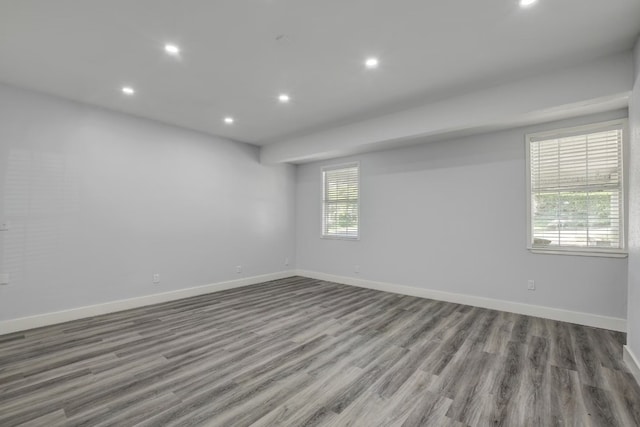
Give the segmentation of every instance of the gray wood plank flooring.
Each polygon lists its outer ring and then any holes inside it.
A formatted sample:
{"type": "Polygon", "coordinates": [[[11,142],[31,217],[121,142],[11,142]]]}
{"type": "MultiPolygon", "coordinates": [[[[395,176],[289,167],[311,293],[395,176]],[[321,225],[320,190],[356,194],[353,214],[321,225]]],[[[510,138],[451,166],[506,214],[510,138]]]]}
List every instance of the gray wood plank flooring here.
{"type": "Polygon", "coordinates": [[[334,426],[640,426],[640,388],[621,361],[624,334],[549,320],[369,290],[299,277],[292,278],[6,335],[0,337],[0,426],[334,426]]]}

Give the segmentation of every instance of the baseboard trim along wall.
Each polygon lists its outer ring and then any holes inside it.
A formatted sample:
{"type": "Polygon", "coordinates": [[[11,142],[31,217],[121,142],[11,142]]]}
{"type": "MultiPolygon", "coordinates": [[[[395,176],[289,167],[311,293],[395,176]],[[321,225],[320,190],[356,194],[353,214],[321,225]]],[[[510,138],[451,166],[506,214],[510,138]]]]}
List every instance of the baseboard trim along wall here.
{"type": "Polygon", "coordinates": [[[634,377],[637,383],[640,384],[640,362],[638,359],[627,345],[623,345],[623,360],[634,377]]]}
{"type": "Polygon", "coordinates": [[[389,292],[473,306],[556,320],[617,331],[626,332],[626,319],[573,311],[488,298],[413,287],[344,276],[340,276],[305,270],[296,270],[297,275],[315,279],[389,292]]]}
{"type": "MultiPolygon", "coordinates": [[[[344,276],[335,275],[305,270],[289,270],[279,272],[249,277],[206,285],[110,302],[21,318],[0,321],[0,335],[15,332],[131,309],[231,289],[289,277],[296,275],[321,280],[382,291],[504,311],[618,331],[626,332],[626,319],[617,318],[508,301],[413,287],[344,276]]],[[[625,349],[625,360],[629,359],[638,366],[636,359],[625,349]]]]}
{"type": "Polygon", "coordinates": [[[244,278],[161,293],[87,306],[61,311],[8,320],[0,321],[0,335],[76,320],[155,304],[226,290],[294,276],[296,272],[290,271],[278,272],[244,278]]]}

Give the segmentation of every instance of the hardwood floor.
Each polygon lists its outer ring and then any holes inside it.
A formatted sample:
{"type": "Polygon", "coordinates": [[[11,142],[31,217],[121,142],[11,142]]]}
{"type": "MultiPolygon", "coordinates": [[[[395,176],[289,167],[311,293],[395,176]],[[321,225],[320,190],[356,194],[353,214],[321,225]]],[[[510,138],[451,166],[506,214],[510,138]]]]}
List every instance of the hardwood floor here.
{"type": "Polygon", "coordinates": [[[224,426],[605,426],[640,426],[640,389],[622,363],[624,334],[537,318],[369,290],[297,277],[8,335],[0,336],[0,426],[130,426],[201,425],[224,426]]]}

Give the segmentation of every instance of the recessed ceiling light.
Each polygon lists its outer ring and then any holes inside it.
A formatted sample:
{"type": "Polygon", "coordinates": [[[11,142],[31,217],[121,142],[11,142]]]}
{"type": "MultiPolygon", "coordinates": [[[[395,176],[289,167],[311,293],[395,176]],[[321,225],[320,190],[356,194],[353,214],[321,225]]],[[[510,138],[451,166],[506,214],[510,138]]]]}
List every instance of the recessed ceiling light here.
{"type": "Polygon", "coordinates": [[[524,8],[531,6],[537,2],[537,0],[520,0],[520,6],[524,8]]]}
{"type": "Polygon", "coordinates": [[[281,94],[278,96],[278,100],[282,103],[288,103],[290,100],[290,96],[287,94],[281,94]]]}
{"type": "Polygon", "coordinates": [[[227,124],[233,124],[234,122],[234,118],[229,116],[228,116],[224,118],[224,122],[227,124]]]}
{"type": "Polygon", "coordinates": [[[365,66],[370,69],[378,68],[379,62],[378,58],[374,57],[368,57],[365,62],[365,66]]]}
{"type": "Polygon", "coordinates": [[[171,55],[179,55],[180,53],[180,47],[174,44],[166,44],[164,47],[166,53],[167,53],[171,55]]]}
{"type": "Polygon", "coordinates": [[[128,86],[123,86],[121,90],[124,94],[128,95],[132,95],[135,94],[135,90],[132,87],[128,86]]]}

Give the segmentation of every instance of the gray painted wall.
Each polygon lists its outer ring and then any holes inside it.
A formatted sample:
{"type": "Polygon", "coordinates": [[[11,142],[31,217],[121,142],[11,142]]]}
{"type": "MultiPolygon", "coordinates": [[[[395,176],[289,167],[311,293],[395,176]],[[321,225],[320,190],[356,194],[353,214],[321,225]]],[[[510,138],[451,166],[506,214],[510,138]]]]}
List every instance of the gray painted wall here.
{"type": "Polygon", "coordinates": [[[298,166],[297,191],[297,252],[298,268],[325,273],[544,306],[626,319],[627,277],[627,259],[531,254],[526,249],[525,154],[524,136],[526,132],[564,127],[627,116],[626,110],[606,114],[406,148],[372,153],[298,166]],[[361,241],[321,240],[321,166],[353,160],[361,161],[361,241]],[[537,291],[527,291],[527,279],[536,280],[537,291]],[[360,274],[354,272],[354,265],[360,265],[360,274]]]}
{"type": "MultiPolygon", "coordinates": [[[[0,231],[0,272],[11,273],[11,284],[0,287],[0,320],[10,319],[278,271],[296,266],[303,269],[617,317],[626,317],[627,260],[530,254],[525,248],[524,136],[526,132],[622,117],[626,111],[370,154],[299,166],[295,182],[295,167],[260,165],[257,148],[24,90],[0,85],[0,222],[11,225],[8,231],[0,231]],[[321,165],[360,159],[362,170],[362,239],[357,242],[320,239],[321,165]],[[537,291],[526,291],[527,279],[536,279],[537,291]],[[151,284],[152,273],[161,273],[160,285],[151,284]],[[244,265],[242,275],[234,271],[238,264],[244,265]],[[284,257],[290,258],[290,267],[284,267],[284,257]],[[360,265],[360,274],[354,274],[354,265],[360,265]]],[[[637,239],[628,281],[638,277],[637,239]]],[[[637,107],[633,116],[637,147],[637,107]]],[[[640,164],[636,152],[631,164],[640,164]]],[[[630,308],[637,298],[630,293],[630,308]]],[[[630,322],[638,323],[630,310],[630,322]]]]}
{"type": "Polygon", "coordinates": [[[629,178],[630,197],[629,204],[629,232],[628,239],[629,243],[628,288],[628,333],[627,340],[630,348],[636,357],[640,357],[640,38],[636,44],[636,79],[630,102],[629,115],[629,123],[631,139],[631,146],[629,158],[630,169],[629,178]]]}
{"type": "Polygon", "coordinates": [[[0,86],[0,222],[9,222],[10,230],[0,232],[0,271],[11,275],[11,284],[0,287],[0,320],[10,319],[284,270],[285,256],[294,264],[294,224],[295,166],[262,166],[257,148],[137,118],[6,86],[0,86]],[[161,274],[161,284],[152,285],[152,273],[161,274]],[[236,274],[236,265],[243,265],[243,274],[236,274]]]}

